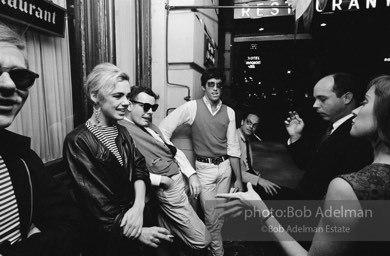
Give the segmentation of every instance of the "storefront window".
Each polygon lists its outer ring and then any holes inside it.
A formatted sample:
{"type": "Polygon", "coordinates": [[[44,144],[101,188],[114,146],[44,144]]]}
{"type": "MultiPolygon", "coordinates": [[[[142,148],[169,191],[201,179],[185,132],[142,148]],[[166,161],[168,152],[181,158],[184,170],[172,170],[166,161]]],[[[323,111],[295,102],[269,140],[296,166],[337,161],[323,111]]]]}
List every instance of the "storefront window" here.
{"type": "MultiPolygon", "coordinates": [[[[62,157],[62,149],[63,141],[67,133],[73,129],[73,118],[72,95],[69,45],[67,29],[65,27],[65,37],[63,38],[47,35],[32,29],[26,29],[26,26],[18,25],[17,27],[26,41],[26,55],[29,62],[29,68],[40,75],[31,89],[29,97],[20,113],[13,123],[8,129],[12,131],[32,138],[32,149],[40,155],[44,162],[56,159],[62,157]]],[[[55,0],[52,2],[66,9],[66,0],[55,0]]]]}
{"type": "Polygon", "coordinates": [[[129,14],[135,14],[136,1],[120,0],[115,0],[115,31],[116,53],[116,58],[117,66],[129,75],[130,79],[130,84],[135,86],[136,82],[136,19],[135,15],[131,15],[129,14]]]}

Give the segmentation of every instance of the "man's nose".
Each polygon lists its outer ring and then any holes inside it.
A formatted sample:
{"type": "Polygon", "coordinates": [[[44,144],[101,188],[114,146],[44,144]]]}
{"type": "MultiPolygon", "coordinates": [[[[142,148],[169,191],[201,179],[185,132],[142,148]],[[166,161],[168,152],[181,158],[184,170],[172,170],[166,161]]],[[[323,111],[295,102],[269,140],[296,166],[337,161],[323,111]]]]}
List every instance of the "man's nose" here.
{"type": "Polygon", "coordinates": [[[9,73],[7,72],[3,72],[0,76],[0,89],[3,90],[14,91],[16,90],[16,86],[14,82],[9,75],[9,73]]]}
{"type": "Polygon", "coordinates": [[[151,107],[146,113],[151,114],[149,115],[153,115],[154,112],[153,111],[151,107]]]}
{"type": "Polygon", "coordinates": [[[318,101],[319,100],[315,100],[313,106],[313,108],[319,108],[318,101]]]}

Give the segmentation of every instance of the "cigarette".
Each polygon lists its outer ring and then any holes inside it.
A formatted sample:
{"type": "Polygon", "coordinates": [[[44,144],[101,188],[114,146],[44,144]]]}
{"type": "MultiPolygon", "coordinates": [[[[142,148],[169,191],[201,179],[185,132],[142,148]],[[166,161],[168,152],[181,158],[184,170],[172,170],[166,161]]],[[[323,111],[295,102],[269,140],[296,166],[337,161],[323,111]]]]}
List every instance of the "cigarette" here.
{"type": "Polygon", "coordinates": [[[252,134],[260,141],[262,141],[262,139],[254,133],[252,134]]]}

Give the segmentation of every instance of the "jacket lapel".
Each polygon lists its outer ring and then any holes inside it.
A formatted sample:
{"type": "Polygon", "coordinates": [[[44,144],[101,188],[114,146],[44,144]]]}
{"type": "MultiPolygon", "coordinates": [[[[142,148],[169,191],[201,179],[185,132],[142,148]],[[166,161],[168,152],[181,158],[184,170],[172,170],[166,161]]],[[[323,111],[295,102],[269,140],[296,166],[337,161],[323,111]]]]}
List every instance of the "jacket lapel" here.
{"type": "Polygon", "coordinates": [[[30,223],[29,224],[32,204],[32,188],[30,183],[30,179],[28,171],[21,158],[26,158],[29,151],[30,142],[29,138],[12,133],[2,129],[0,132],[0,140],[1,142],[0,151],[10,175],[16,199],[17,202],[20,220],[22,237],[26,237],[30,223]],[[6,145],[6,148],[1,146],[6,145]]]}

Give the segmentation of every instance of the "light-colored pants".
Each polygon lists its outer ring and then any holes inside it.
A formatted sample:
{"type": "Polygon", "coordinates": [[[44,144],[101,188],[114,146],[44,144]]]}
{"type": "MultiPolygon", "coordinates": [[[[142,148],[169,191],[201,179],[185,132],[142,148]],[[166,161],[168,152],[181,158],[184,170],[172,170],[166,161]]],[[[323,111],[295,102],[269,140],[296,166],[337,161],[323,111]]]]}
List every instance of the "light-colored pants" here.
{"type": "Polygon", "coordinates": [[[193,249],[202,249],[208,246],[211,240],[210,234],[206,228],[205,225],[200,219],[190,204],[185,189],[185,182],[180,171],[180,173],[170,177],[174,182],[173,186],[167,190],[158,187],[156,194],[159,201],[159,205],[162,212],[158,217],[158,221],[161,226],[171,231],[175,236],[179,238],[187,245],[193,249]]]}
{"type": "Polygon", "coordinates": [[[223,209],[216,209],[217,202],[224,201],[226,199],[216,199],[214,195],[221,193],[228,193],[229,191],[231,180],[231,168],[229,159],[217,165],[195,161],[196,169],[198,177],[202,187],[200,195],[200,200],[205,216],[205,224],[211,235],[212,242],[211,240],[210,248],[213,255],[218,256],[223,256],[224,254],[223,243],[221,234],[221,230],[223,225],[223,218],[218,218],[223,209]]]}

